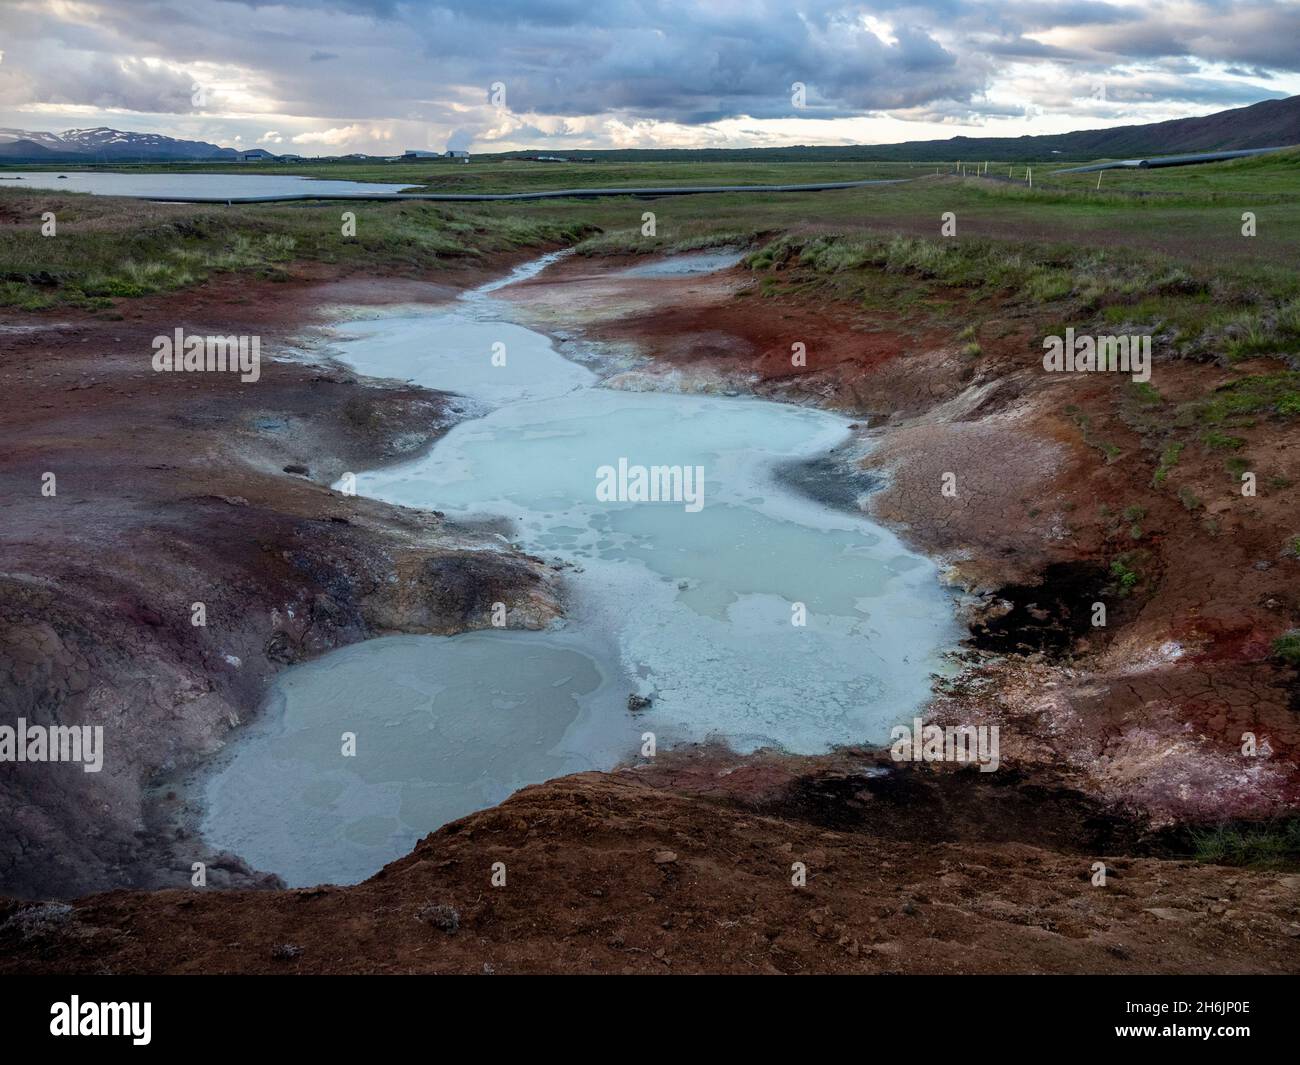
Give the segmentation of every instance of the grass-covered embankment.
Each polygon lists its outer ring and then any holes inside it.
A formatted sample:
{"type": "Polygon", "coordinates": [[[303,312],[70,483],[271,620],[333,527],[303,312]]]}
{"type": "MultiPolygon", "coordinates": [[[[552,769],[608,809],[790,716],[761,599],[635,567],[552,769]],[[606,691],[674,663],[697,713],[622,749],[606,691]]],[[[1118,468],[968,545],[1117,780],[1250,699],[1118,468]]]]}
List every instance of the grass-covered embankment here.
{"type": "Polygon", "coordinates": [[[0,305],[33,311],[64,305],[108,310],[117,300],[188,288],[219,272],[244,272],[268,278],[284,277],[293,261],[341,264],[358,272],[434,271],[451,263],[526,247],[573,243],[594,232],[584,220],[532,219],[515,214],[495,214],[413,203],[210,206],[157,204],[142,201],[8,189],[0,197],[0,305]],[[42,235],[42,215],[53,212],[57,235],[42,235]],[[355,236],[343,237],[344,212],[355,215],[355,236]]]}

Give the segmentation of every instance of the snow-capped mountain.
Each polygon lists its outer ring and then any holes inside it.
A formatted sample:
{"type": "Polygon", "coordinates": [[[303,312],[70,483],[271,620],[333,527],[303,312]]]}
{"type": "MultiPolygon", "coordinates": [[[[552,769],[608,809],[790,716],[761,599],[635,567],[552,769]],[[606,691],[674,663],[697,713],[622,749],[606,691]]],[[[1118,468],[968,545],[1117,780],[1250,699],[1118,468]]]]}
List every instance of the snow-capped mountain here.
{"type": "Polygon", "coordinates": [[[73,129],[58,133],[12,129],[0,129],[0,158],[7,162],[44,161],[120,162],[150,160],[233,159],[238,155],[235,150],[200,141],[180,140],[162,135],[121,131],[105,127],[73,129]]]}

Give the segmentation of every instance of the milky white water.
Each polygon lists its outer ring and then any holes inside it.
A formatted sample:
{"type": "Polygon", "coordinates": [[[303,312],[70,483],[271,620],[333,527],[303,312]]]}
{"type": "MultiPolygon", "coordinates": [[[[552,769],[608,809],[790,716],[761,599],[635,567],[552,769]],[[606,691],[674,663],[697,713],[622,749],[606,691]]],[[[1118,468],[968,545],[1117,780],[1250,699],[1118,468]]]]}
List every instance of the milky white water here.
{"type": "Polygon", "coordinates": [[[454,517],[508,517],[517,543],[532,553],[573,563],[567,622],[560,633],[480,632],[452,638],[408,637],[369,641],[284,672],[267,712],[211,782],[206,837],[295,884],[361,879],[445,821],[499,801],[516,787],[578,769],[604,768],[637,753],[646,731],[661,745],[717,738],[744,752],[769,745],[811,754],[838,744],[885,741],[892,724],[910,720],[958,633],[933,564],[857,513],[835,510],[800,494],[776,477],[778,466],[824,454],[848,440],[846,420],[824,412],[754,399],[616,391],[597,387],[594,374],[556,354],[548,338],[506,322],[489,288],[436,312],[405,313],[341,325],[338,356],[362,374],[397,378],[464,394],[487,412],[454,428],[424,459],[358,476],[357,492],[405,506],[436,508],[454,517]],[[683,502],[607,502],[597,498],[597,468],[634,464],[703,467],[702,507],[683,502]],[[650,709],[630,714],[625,701],[632,690],[654,697],[650,709]],[[357,757],[340,757],[340,734],[357,733],[357,757]]]}

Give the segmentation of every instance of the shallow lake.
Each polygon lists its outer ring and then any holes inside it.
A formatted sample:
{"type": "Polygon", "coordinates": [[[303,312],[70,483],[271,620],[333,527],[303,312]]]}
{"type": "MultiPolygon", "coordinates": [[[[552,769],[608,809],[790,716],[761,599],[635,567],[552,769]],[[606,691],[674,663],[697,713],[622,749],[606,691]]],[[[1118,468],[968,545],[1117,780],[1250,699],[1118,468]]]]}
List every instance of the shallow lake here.
{"type": "Polygon", "coordinates": [[[300,176],[273,174],[163,173],[143,173],[92,171],[52,171],[0,172],[0,190],[11,188],[34,188],[139,198],[162,197],[239,197],[305,194],[322,195],[345,193],[385,194],[399,192],[409,185],[314,179],[300,176]]]}

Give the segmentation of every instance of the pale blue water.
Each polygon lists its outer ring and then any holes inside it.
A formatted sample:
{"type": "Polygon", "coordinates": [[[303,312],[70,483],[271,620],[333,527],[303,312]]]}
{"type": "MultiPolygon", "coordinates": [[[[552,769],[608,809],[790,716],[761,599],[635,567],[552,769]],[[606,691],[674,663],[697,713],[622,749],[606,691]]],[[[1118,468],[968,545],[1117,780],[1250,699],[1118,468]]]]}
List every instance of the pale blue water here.
{"type": "Polygon", "coordinates": [[[618,391],[599,387],[595,374],[558,356],[546,337],[500,319],[508,311],[483,291],[443,309],[353,321],[339,328],[338,357],[358,371],[461,392],[487,412],[456,427],[423,459],[357,477],[358,494],[462,517],[509,518],[517,542],[529,552],[570,563],[568,616],[562,632],[542,635],[490,631],[457,638],[413,637],[364,643],[284,673],[260,732],[245,738],[211,790],[206,836],[294,883],[360,879],[447,820],[502,799],[513,787],[577,769],[607,767],[637,754],[647,731],[662,745],[717,738],[744,752],[768,745],[811,754],[841,744],[885,741],[893,724],[910,720],[959,635],[934,565],[868,519],[809,500],[776,478],[778,465],[825,454],[849,439],[846,419],[822,411],[746,398],[618,391]],[[597,496],[598,467],[631,464],[704,468],[702,503],[605,501],[597,496]],[[363,723],[367,762],[338,756],[336,735],[352,721],[363,723]],[[631,691],[653,695],[651,708],[633,715],[624,705],[631,691]],[[491,356],[504,344],[504,366],[491,356]]]}
{"type": "Polygon", "coordinates": [[[345,648],[280,675],[262,715],[242,734],[228,763],[208,782],[204,836],[262,869],[278,872],[293,886],[327,882],[356,883],[408,851],[429,831],[468,813],[500,802],[523,785],[614,763],[627,749],[625,691],[612,669],[590,654],[582,640],[568,634],[492,631],[442,638],[411,636],[386,637],[345,648]],[[354,754],[344,755],[345,733],[355,737],[354,754]]]}
{"type": "Polygon", "coordinates": [[[329,180],[319,180],[293,175],[266,174],[162,173],[142,173],[95,171],[0,172],[0,191],[9,188],[34,188],[140,198],[159,197],[237,197],[303,194],[322,195],[341,193],[394,193],[407,189],[409,185],[329,180]]]}

